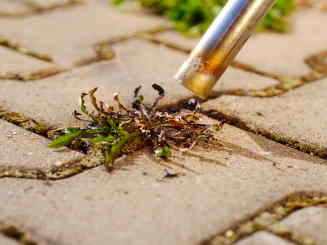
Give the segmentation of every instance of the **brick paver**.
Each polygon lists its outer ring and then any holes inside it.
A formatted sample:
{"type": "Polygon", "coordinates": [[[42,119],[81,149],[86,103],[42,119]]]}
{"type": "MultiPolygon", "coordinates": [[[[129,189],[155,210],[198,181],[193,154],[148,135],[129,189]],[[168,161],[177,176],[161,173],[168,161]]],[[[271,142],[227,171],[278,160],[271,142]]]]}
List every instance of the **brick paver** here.
{"type": "MultiPolygon", "coordinates": [[[[287,34],[269,33],[259,33],[253,36],[246,44],[235,60],[243,62],[270,73],[293,76],[297,76],[304,75],[310,72],[310,68],[304,63],[304,59],[308,56],[327,49],[327,31],[322,23],[326,23],[327,19],[326,13],[323,13],[316,10],[308,9],[304,10],[298,10],[291,19],[293,28],[292,32],[287,34]],[[317,36],[318,34],[319,38],[313,38],[317,36]]],[[[181,47],[190,49],[195,46],[199,39],[189,39],[170,31],[164,33],[156,34],[156,37],[160,40],[176,44],[181,47]]]]}
{"type": "Polygon", "coordinates": [[[36,72],[43,69],[48,69],[54,66],[44,61],[43,61],[17,53],[17,52],[4,47],[0,47],[0,55],[1,59],[0,68],[0,76],[3,76],[11,74],[18,74],[22,76],[30,74],[32,72],[36,72]]]}
{"type": "Polygon", "coordinates": [[[29,168],[46,168],[52,166],[56,163],[62,162],[61,163],[79,159],[84,155],[73,151],[65,150],[60,151],[51,149],[46,146],[51,142],[51,141],[27,131],[19,127],[13,125],[5,121],[0,120],[0,132],[1,130],[0,139],[1,150],[0,153],[0,167],[10,167],[17,166],[29,168]]]}
{"type": "Polygon", "coordinates": [[[284,95],[270,98],[260,98],[233,96],[225,96],[208,102],[203,105],[203,110],[216,110],[224,113],[228,115],[242,120],[247,126],[256,131],[273,134],[276,139],[285,137],[284,141],[289,141],[290,145],[298,143],[311,146],[312,150],[318,152],[325,151],[327,144],[325,135],[327,119],[326,114],[326,102],[324,92],[326,88],[327,78],[312,84],[299,88],[284,95]]]}
{"type": "Polygon", "coordinates": [[[279,223],[275,225],[275,228],[291,231],[304,237],[310,238],[318,245],[322,245],[327,243],[327,238],[326,234],[327,230],[327,222],[326,224],[327,216],[327,209],[323,207],[309,207],[298,211],[292,214],[288,217],[279,223]]]}
{"type": "Polygon", "coordinates": [[[237,245],[294,245],[294,243],[289,242],[278,237],[270,233],[261,231],[263,232],[258,232],[254,234],[249,237],[242,240],[234,244],[237,245]]]}
{"type": "MultiPolygon", "coordinates": [[[[112,95],[118,91],[126,105],[132,101],[133,89],[142,84],[146,102],[152,102],[157,93],[151,88],[152,83],[157,83],[163,86],[166,90],[167,95],[162,104],[172,104],[193,95],[181,85],[172,79],[176,69],[186,57],[185,55],[173,50],[163,47],[159,48],[155,45],[141,40],[133,40],[113,46],[117,56],[113,60],[94,64],[46,79],[32,82],[27,84],[21,83],[13,83],[10,81],[2,81],[0,89],[2,95],[0,99],[0,104],[5,107],[13,111],[21,113],[43,122],[57,126],[70,125],[76,123],[72,116],[72,111],[78,107],[78,99],[81,93],[95,87],[99,87],[98,96],[101,99],[105,99],[107,103],[112,103],[112,95]],[[24,101],[14,95],[21,92],[25,97],[24,101]]],[[[233,69],[225,75],[221,82],[221,87],[227,89],[245,87],[259,88],[270,85],[276,82],[273,80],[246,72],[240,71],[233,69]]]]}
{"type": "Polygon", "coordinates": [[[166,22],[159,18],[146,15],[127,15],[116,10],[113,10],[108,1],[104,0],[95,0],[70,8],[57,10],[40,15],[34,15],[21,19],[1,19],[0,24],[0,36],[18,43],[27,49],[37,52],[48,54],[52,57],[57,64],[70,67],[73,63],[89,57],[96,56],[93,45],[101,41],[162,25],[166,22]]]}
{"type": "Polygon", "coordinates": [[[18,245],[18,243],[13,240],[7,238],[1,235],[0,236],[0,244],[3,245],[18,245]]]}
{"type": "Polygon", "coordinates": [[[71,178],[53,183],[50,187],[39,181],[31,180],[5,179],[1,180],[0,193],[4,204],[0,206],[0,219],[13,223],[25,230],[35,231],[61,244],[123,244],[197,244],[203,239],[214,233],[231,225],[241,217],[247,216],[292,192],[304,190],[326,190],[325,166],[320,159],[314,158],[247,132],[226,125],[225,129],[217,135],[224,145],[216,150],[200,150],[194,151],[202,156],[222,162],[228,166],[217,165],[194,157],[179,156],[173,159],[198,172],[193,173],[179,169],[174,170],[183,172],[187,175],[172,179],[161,179],[164,174],[163,168],[144,153],[121,161],[125,169],[109,174],[101,168],[90,170],[71,178]],[[273,153],[265,159],[262,152],[268,149],[273,153]],[[275,167],[272,161],[276,161],[275,167]]]}
{"type": "MultiPolygon", "coordinates": [[[[8,0],[2,0],[0,4],[0,12],[3,13],[13,14],[19,12],[25,11],[28,10],[28,6],[25,5],[22,1],[8,0]]],[[[1,13],[0,15],[1,17],[1,13]]]]}
{"type": "MultiPolygon", "coordinates": [[[[218,144],[214,146],[196,147],[190,152],[175,152],[170,162],[159,162],[145,149],[118,160],[119,169],[109,174],[103,167],[85,170],[97,166],[100,160],[92,155],[80,161],[85,155],[68,149],[54,150],[47,147],[49,140],[0,119],[0,170],[3,176],[15,176],[24,178],[0,178],[0,221],[12,224],[23,233],[27,232],[40,244],[118,244],[178,244],[183,245],[198,244],[212,236],[229,230],[259,213],[292,193],[327,192],[326,161],[275,142],[282,141],[303,150],[327,154],[325,103],[326,78],[278,97],[258,98],[241,96],[240,89],[262,89],[278,84],[271,76],[242,69],[229,68],[216,87],[215,98],[203,104],[202,110],[210,115],[230,119],[243,130],[227,124],[217,134],[218,144]],[[56,182],[40,181],[45,178],[56,179],[65,175],[77,175],[56,182]],[[271,140],[247,131],[254,131],[270,136],[271,140]],[[167,176],[167,171],[178,175],[167,176]]],[[[171,106],[193,95],[171,78],[186,58],[186,50],[193,47],[198,39],[188,40],[170,30],[152,35],[160,40],[178,44],[180,49],[157,43],[146,34],[135,36],[131,34],[161,26],[167,26],[169,22],[148,13],[125,13],[111,7],[108,0],[90,0],[80,4],[59,5],[73,2],[66,0],[33,0],[41,9],[26,7],[23,1],[2,0],[0,4],[0,96],[1,118],[9,114],[5,110],[16,112],[53,127],[65,127],[79,124],[72,118],[72,110],[77,109],[79,94],[95,87],[99,88],[97,97],[112,105],[113,93],[119,92],[124,104],[131,103],[134,88],[142,84],[146,102],[152,102],[156,95],[150,84],[157,83],[164,87],[167,95],[161,105],[171,106]],[[98,42],[114,40],[101,47],[108,51],[108,57],[97,56],[98,42]],[[41,79],[40,72],[48,71],[50,77],[41,79]],[[65,66],[69,70],[58,69],[58,75],[52,69],[65,66]],[[28,82],[15,80],[34,80],[28,82]],[[13,16],[16,12],[22,16],[13,16]]],[[[326,49],[327,33],[324,25],[327,15],[317,10],[301,10],[294,15],[295,32],[288,34],[261,33],[254,36],[237,59],[270,73],[299,76],[312,71],[304,62],[305,57],[326,49]]],[[[296,243],[286,239],[290,234],[317,240],[321,245],[325,243],[326,210],[322,207],[310,207],[295,212],[275,225],[255,227],[243,240],[237,241],[236,245],[257,244],[292,245],[296,243]],[[277,233],[283,228],[287,233],[277,233]]],[[[0,235],[0,244],[9,245],[17,242],[0,235]]],[[[314,69],[323,73],[325,65],[321,64],[314,69]]]]}

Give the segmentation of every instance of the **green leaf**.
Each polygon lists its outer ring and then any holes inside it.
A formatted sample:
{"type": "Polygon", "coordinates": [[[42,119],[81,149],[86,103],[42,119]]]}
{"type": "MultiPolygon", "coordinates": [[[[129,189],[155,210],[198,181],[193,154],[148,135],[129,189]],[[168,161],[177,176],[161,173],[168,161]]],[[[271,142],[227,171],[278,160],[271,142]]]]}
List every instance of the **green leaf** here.
{"type": "Polygon", "coordinates": [[[163,146],[165,147],[160,148],[155,151],[155,155],[158,157],[163,158],[168,158],[172,156],[172,154],[171,149],[167,146],[163,146]]]}
{"type": "Polygon", "coordinates": [[[71,133],[69,133],[56,139],[50,144],[49,145],[50,148],[60,148],[69,145],[73,140],[81,135],[82,131],[83,130],[81,130],[71,133]]]}

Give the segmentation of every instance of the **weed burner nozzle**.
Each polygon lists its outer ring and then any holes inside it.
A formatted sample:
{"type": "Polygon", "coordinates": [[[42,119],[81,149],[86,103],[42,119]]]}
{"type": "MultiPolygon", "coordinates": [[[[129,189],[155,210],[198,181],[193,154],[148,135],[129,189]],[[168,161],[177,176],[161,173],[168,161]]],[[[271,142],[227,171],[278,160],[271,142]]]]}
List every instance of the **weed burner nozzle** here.
{"type": "Polygon", "coordinates": [[[183,83],[183,85],[193,92],[199,97],[204,99],[207,98],[210,92],[218,80],[235,57],[266,14],[271,8],[276,0],[229,0],[218,16],[180,69],[175,78],[183,83]]]}

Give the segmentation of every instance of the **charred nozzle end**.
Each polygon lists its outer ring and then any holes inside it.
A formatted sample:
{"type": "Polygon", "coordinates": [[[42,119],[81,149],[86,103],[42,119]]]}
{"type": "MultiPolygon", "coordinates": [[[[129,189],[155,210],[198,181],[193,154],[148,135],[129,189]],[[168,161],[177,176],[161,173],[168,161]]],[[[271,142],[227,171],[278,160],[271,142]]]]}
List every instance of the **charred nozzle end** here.
{"type": "Polygon", "coordinates": [[[203,62],[202,62],[201,58],[197,57],[190,57],[183,65],[177,74],[176,73],[175,79],[181,82],[185,87],[191,91],[197,96],[202,99],[206,99],[209,95],[212,89],[220,76],[214,74],[208,73],[204,73],[200,72],[200,68],[203,62]]]}
{"type": "Polygon", "coordinates": [[[207,99],[212,89],[217,81],[217,76],[210,74],[198,73],[194,73],[193,75],[183,79],[179,79],[185,87],[191,91],[197,96],[202,99],[207,99]]]}

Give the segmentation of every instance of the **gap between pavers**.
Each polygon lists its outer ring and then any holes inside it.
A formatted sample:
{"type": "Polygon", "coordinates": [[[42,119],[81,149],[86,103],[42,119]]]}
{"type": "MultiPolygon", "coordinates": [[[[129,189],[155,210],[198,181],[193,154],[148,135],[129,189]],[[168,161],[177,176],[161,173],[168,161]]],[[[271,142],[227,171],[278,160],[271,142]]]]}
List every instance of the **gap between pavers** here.
{"type": "Polygon", "coordinates": [[[51,141],[40,136],[32,133],[5,121],[0,120],[0,143],[1,147],[0,154],[0,168],[11,167],[17,167],[31,169],[31,168],[42,169],[46,169],[60,163],[69,162],[80,159],[85,156],[83,154],[67,149],[56,150],[48,148],[48,145],[51,141]]]}
{"type": "Polygon", "coordinates": [[[18,74],[22,76],[25,76],[32,73],[33,72],[35,72],[53,67],[53,64],[50,64],[46,62],[33,58],[27,56],[14,51],[7,48],[3,47],[0,46],[0,76],[3,76],[13,74],[18,74]]]}
{"type": "Polygon", "coordinates": [[[311,238],[311,240],[315,241],[317,245],[322,245],[327,244],[327,235],[326,237],[327,229],[327,207],[308,207],[303,209],[302,209],[293,213],[289,216],[278,223],[272,226],[272,228],[277,230],[284,231],[290,231],[300,235],[304,237],[311,238]]]}
{"type": "Polygon", "coordinates": [[[0,36],[3,38],[19,44],[23,47],[34,52],[43,53],[47,54],[53,58],[55,63],[67,67],[73,66],[75,62],[80,62],[81,60],[96,56],[94,48],[95,44],[101,41],[111,39],[120,36],[125,35],[163,25],[168,25],[166,21],[161,18],[149,15],[139,14],[124,13],[119,10],[112,7],[109,1],[105,0],[94,0],[92,1],[87,1],[83,4],[74,6],[73,8],[64,8],[39,15],[29,16],[22,19],[4,18],[0,18],[0,36]]]}
{"type": "MultiPolygon", "coordinates": [[[[256,68],[273,74],[289,76],[298,76],[305,75],[311,71],[309,67],[304,63],[304,59],[311,55],[323,50],[327,49],[327,31],[323,23],[327,23],[327,14],[311,9],[299,10],[293,14],[290,19],[294,29],[289,33],[282,34],[269,32],[257,33],[248,41],[236,58],[236,60],[250,65],[256,68]]],[[[155,35],[160,40],[176,44],[182,47],[192,49],[200,39],[192,39],[183,37],[182,35],[172,31],[168,31],[161,33],[155,35]]]]}
{"type": "Polygon", "coordinates": [[[259,231],[261,232],[257,232],[250,236],[240,241],[235,243],[235,245],[295,245],[295,244],[280,238],[270,233],[263,231],[259,231]]]}
{"type": "Polygon", "coordinates": [[[260,209],[270,205],[291,193],[301,191],[327,191],[326,174],[327,167],[323,161],[266,139],[225,124],[224,129],[216,134],[223,146],[215,150],[210,148],[196,148],[191,152],[225,163],[226,167],[185,155],[179,154],[172,159],[196,171],[196,174],[177,168],[173,171],[180,171],[187,175],[171,179],[160,179],[164,174],[163,167],[143,151],[120,161],[121,169],[109,174],[102,168],[93,169],[71,178],[55,182],[50,186],[45,185],[40,181],[12,179],[1,179],[0,192],[3,202],[0,208],[0,220],[6,220],[25,230],[34,231],[61,244],[99,245],[106,244],[176,244],[185,245],[196,244],[214,234],[229,227],[236,222],[256,213],[260,209]],[[266,151],[271,152],[267,157],[266,151]]]}
{"type": "Polygon", "coordinates": [[[225,95],[213,100],[204,103],[202,107],[204,111],[220,112],[230,117],[238,119],[244,123],[252,130],[259,132],[267,136],[272,137],[276,140],[298,147],[305,151],[311,151],[322,156],[326,156],[327,142],[326,138],[327,126],[327,100],[324,92],[327,88],[327,79],[324,79],[292,91],[284,95],[270,98],[259,98],[236,96],[231,96],[225,95]]]}
{"type": "MultiPolygon", "coordinates": [[[[131,40],[114,46],[113,48],[116,53],[115,59],[94,64],[55,76],[45,79],[28,83],[15,83],[11,81],[1,81],[0,91],[1,95],[0,102],[1,106],[10,110],[23,114],[36,120],[59,127],[76,125],[77,121],[73,119],[72,114],[73,110],[78,109],[78,102],[80,94],[87,91],[92,88],[100,87],[96,95],[101,99],[104,99],[106,103],[112,104],[113,93],[118,92],[122,98],[123,103],[128,105],[132,102],[134,89],[140,85],[144,86],[141,91],[145,96],[145,102],[152,103],[157,94],[151,87],[152,83],[157,83],[163,86],[166,91],[166,98],[163,100],[162,105],[169,105],[180,101],[193,95],[179,83],[172,78],[187,56],[176,51],[141,40],[131,40]],[[19,95],[19,94],[24,95],[24,100],[19,95]]],[[[271,85],[276,83],[276,81],[250,73],[231,68],[222,78],[218,86],[219,87],[226,90],[239,87],[260,88],[271,85]]]]}

